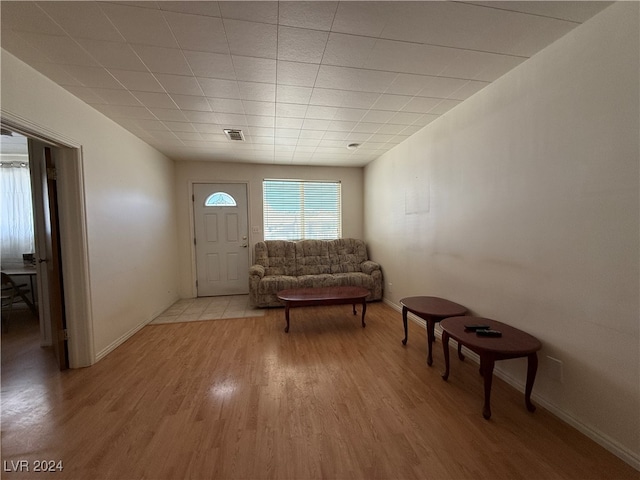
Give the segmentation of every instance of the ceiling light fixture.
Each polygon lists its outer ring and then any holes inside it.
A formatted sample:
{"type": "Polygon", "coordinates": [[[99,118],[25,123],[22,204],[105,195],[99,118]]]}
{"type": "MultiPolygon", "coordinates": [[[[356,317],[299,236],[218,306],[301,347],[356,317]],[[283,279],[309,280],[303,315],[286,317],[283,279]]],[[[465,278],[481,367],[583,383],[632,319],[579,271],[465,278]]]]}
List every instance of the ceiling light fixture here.
{"type": "Polygon", "coordinates": [[[347,145],[347,149],[351,150],[355,150],[360,147],[361,144],[357,143],[352,143],[347,145]]]}
{"type": "Polygon", "coordinates": [[[223,130],[228,139],[232,141],[245,141],[245,139],[242,130],[230,129],[225,129],[223,130]]]}

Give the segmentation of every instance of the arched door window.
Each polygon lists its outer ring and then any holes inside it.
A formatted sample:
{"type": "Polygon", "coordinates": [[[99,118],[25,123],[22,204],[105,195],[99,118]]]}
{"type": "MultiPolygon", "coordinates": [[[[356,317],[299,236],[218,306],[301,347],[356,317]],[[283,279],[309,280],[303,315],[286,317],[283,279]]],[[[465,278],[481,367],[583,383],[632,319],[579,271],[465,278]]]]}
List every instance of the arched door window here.
{"type": "Polygon", "coordinates": [[[224,207],[237,206],[235,199],[227,193],[223,192],[215,192],[207,197],[204,204],[206,206],[213,206],[224,207]]]}

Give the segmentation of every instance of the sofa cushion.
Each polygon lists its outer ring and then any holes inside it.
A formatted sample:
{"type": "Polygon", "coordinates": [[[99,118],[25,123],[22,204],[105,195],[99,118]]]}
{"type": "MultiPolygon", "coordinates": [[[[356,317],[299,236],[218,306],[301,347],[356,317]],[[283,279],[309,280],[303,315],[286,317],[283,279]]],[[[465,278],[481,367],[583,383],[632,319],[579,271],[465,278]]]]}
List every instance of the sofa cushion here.
{"type": "Polygon", "coordinates": [[[318,240],[304,240],[295,243],[296,251],[296,275],[300,276],[305,275],[312,275],[327,274],[331,273],[331,269],[328,244],[326,241],[318,240]]]}
{"type": "Polygon", "coordinates": [[[294,276],[278,275],[270,275],[262,278],[258,286],[258,293],[263,295],[265,294],[276,293],[281,290],[296,288],[299,286],[298,278],[294,276]]]}
{"type": "Polygon", "coordinates": [[[331,273],[361,272],[361,264],[368,259],[365,242],[362,240],[347,238],[333,240],[328,243],[329,253],[331,264],[331,273]]]}
{"type": "Polygon", "coordinates": [[[318,274],[316,275],[303,275],[298,277],[299,287],[302,288],[309,288],[330,287],[339,286],[341,285],[334,275],[330,274],[318,274]]]}
{"type": "Polygon", "coordinates": [[[292,242],[276,240],[255,243],[255,263],[265,267],[264,276],[279,275],[293,276],[296,275],[295,260],[295,244],[292,242]]]}

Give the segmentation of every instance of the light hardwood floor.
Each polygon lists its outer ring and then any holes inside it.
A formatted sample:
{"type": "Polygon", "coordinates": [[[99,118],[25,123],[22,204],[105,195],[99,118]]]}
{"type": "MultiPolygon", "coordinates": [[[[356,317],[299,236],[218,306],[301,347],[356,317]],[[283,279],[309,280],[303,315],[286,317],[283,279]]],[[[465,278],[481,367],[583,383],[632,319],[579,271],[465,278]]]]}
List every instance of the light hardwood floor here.
{"type": "Polygon", "coordinates": [[[540,407],[533,414],[526,411],[522,394],[498,379],[494,380],[491,421],[482,418],[482,382],[475,363],[452,356],[452,373],[448,383],[440,378],[444,363],[440,341],[434,347],[434,367],[427,368],[425,331],[410,321],[409,344],[403,348],[401,314],[380,302],[368,305],[364,330],[349,306],[314,307],[291,310],[291,332],[285,335],[283,309],[268,310],[263,317],[147,326],[93,367],[58,373],[49,358],[50,353],[31,341],[3,337],[2,362],[2,456],[4,471],[20,459],[29,461],[30,473],[3,472],[2,478],[145,479],[483,479],[639,479],[638,472],[540,407]],[[35,460],[62,460],[64,471],[39,475],[32,472],[35,460]]]}

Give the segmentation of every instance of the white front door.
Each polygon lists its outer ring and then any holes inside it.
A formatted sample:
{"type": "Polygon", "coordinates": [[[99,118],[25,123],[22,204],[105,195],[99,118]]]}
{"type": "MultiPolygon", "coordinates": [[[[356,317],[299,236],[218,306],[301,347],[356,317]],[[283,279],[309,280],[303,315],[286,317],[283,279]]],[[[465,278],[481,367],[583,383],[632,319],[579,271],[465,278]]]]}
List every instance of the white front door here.
{"type": "Polygon", "coordinates": [[[248,272],[249,266],[247,192],[246,184],[194,184],[193,189],[197,283],[197,297],[241,294],[248,294],[248,272]]]}

